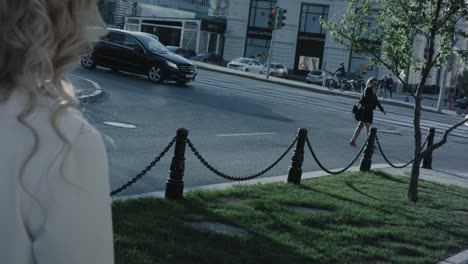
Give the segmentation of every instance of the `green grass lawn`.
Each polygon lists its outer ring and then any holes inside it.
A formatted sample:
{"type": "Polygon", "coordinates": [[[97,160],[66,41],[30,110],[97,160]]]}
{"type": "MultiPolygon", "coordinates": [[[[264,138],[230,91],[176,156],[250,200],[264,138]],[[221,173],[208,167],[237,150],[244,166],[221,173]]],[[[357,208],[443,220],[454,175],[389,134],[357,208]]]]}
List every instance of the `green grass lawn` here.
{"type": "Polygon", "coordinates": [[[466,189],[421,181],[419,191],[419,203],[408,202],[406,197],[408,178],[378,172],[364,173],[356,172],[335,176],[329,176],[305,181],[300,185],[281,183],[236,187],[225,191],[193,192],[185,195],[185,200],[179,201],[147,198],[113,203],[113,210],[116,263],[134,264],[159,263],[393,263],[434,263],[468,247],[468,193],[466,189]],[[204,221],[222,223],[245,229],[249,234],[243,237],[223,235],[192,229],[186,221],[204,221]],[[288,211],[288,206],[300,206],[328,210],[327,214],[288,211]]]}

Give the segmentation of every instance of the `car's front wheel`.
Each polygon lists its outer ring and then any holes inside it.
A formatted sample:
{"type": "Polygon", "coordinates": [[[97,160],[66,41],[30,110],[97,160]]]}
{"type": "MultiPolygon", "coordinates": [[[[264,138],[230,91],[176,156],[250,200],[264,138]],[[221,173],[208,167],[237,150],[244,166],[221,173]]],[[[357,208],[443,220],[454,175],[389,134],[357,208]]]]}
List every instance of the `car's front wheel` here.
{"type": "Polygon", "coordinates": [[[158,83],[160,83],[164,81],[164,73],[162,68],[158,65],[155,65],[151,67],[150,68],[148,71],[148,79],[153,82],[158,83]]]}
{"type": "Polygon", "coordinates": [[[81,57],[81,65],[86,69],[92,70],[96,68],[97,66],[97,65],[92,55],[93,54],[86,54],[81,57]]]}

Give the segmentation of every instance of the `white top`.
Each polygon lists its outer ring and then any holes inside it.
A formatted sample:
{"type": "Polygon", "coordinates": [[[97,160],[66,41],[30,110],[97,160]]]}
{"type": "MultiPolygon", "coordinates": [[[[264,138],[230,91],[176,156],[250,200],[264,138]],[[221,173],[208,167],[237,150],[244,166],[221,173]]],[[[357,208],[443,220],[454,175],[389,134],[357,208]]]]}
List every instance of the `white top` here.
{"type": "Polygon", "coordinates": [[[58,121],[59,129],[69,141],[69,146],[61,140],[49,122],[49,114],[53,107],[52,99],[41,98],[36,111],[27,118],[27,122],[36,131],[38,139],[38,150],[27,164],[23,175],[20,180],[20,168],[32,150],[34,139],[33,132],[17,120],[17,115],[21,113],[26,102],[26,95],[16,92],[5,102],[0,105],[0,263],[11,264],[57,264],[94,263],[105,264],[114,262],[113,249],[111,209],[111,202],[109,191],[108,164],[104,145],[100,135],[82,116],[78,111],[68,110],[61,114],[58,121]]]}

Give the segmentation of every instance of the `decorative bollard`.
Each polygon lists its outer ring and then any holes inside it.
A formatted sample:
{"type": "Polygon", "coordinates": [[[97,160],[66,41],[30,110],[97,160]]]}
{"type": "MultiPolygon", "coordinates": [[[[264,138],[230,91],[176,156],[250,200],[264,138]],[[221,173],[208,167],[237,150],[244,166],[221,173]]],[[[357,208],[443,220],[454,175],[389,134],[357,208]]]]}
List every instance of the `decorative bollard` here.
{"type": "Polygon", "coordinates": [[[364,155],[362,159],[361,160],[360,167],[360,171],[364,172],[366,171],[370,171],[372,162],[372,157],[374,149],[374,144],[377,132],[377,130],[374,126],[370,129],[370,133],[368,137],[367,144],[367,145],[364,151],[364,155]]]}
{"type": "MultiPolygon", "coordinates": [[[[432,151],[431,151],[427,153],[423,160],[422,168],[428,169],[432,169],[432,151]]],[[[429,131],[428,139],[426,148],[427,148],[433,145],[434,138],[435,134],[435,128],[430,128],[429,131]]]]}
{"type": "Polygon", "coordinates": [[[183,178],[185,166],[185,149],[187,141],[188,133],[188,129],[181,128],[177,130],[174,154],[170,167],[170,178],[167,180],[165,196],[168,199],[178,200],[183,198],[183,191],[184,185],[183,178]]]}
{"type": "Polygon", "coordinates": [[[304,158],[304,148],[307,135],[307,129],[303,128],[300,128],[298,132],[298,138],[294,152],[291,162],[291,166],[289,168],[287,182],[289,183],[300,184],[301,180],[302,172],[302,166],[304,158]]]}

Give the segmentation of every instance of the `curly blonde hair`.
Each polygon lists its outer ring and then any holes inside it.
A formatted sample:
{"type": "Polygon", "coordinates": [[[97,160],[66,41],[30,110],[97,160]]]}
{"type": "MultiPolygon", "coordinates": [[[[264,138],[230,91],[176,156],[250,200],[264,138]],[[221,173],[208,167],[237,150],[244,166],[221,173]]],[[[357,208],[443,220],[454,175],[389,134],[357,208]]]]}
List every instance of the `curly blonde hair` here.
{"type": "MultiPolygon", "coordinates": [[[[34,111],[36,105],[37,97],[45,92],[58,100],[56,107],[51,114],[51,121],[59,136],[64,139],[55,123],[59,112],[70,107],[76,107],[78,103],[70,83],[65,78],[65,74],[79,59],[81,54],[89,50],[91,42],[97,40],[88,38],[87,29],[89,12],[97,12],[97,0],[0,0],[0,52],[0,98],[0,102],[7,100],[13,91],[17,89],[25,91],[28,96],[29,103],[17,119],[26,126],[25,118],[34,111]]],[[[37,140],[37,135],[33,132],[37,140]]]]}
{"type": "Polygon", "coordinates": [[[69,143],[58,128],[57,121],[59,113],[69,108],[76,108],[78,104],[71,85],[65,78],[65,73],[75,64],[79,61],[80,55],[88,51],[92,42],[96,41],[99,36],[89,37],[88,28],[90,22],[99,24],[105,28],[104,24],[97,13],[97,0],[0,0],[0,103],[7,101],[15,90],[22,90],[28,97],[28,102],[17,118],[19,122],[30,130],[34,137],[34,144],[30,154],[25,159],[19,176],[23,175],[24,168],[33,155],[37,152],[39,138],[37,132],[26,122],[26,118],[35,110],[39,97],[47,94],[54,98],[56,103],[50,114],[51,124],[58,135],[65,143],[69,143]],[[94,13],[97,20],[93,20],[94,13]]]}

